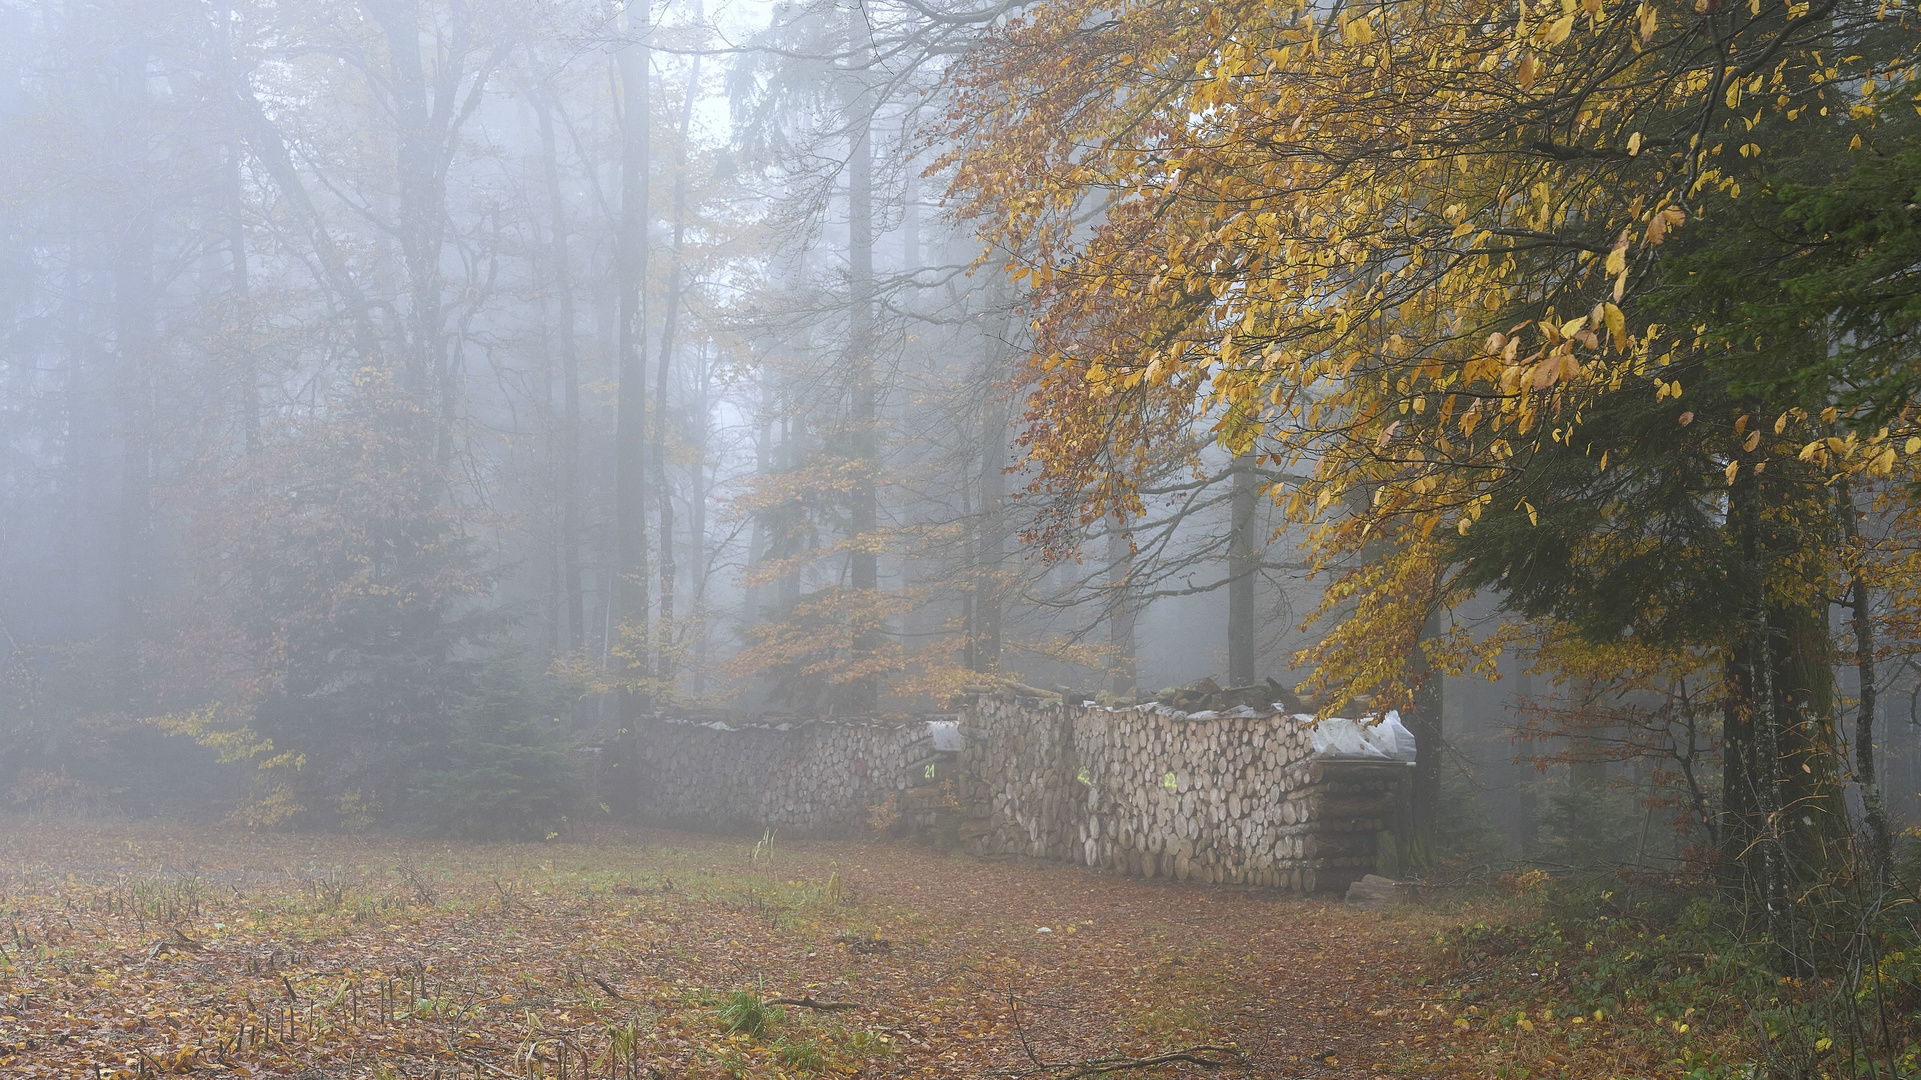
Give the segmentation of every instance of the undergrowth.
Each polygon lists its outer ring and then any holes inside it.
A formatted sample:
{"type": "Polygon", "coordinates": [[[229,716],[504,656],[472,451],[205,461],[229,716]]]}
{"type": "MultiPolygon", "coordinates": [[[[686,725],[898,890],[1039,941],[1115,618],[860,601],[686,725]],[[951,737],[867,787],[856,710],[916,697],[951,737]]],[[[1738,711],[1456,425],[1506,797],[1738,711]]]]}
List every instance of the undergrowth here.
{"type": "Polygon", "coordinates": [[[1921,945],[1911,896],[1860,907],[1869,913],[1851,927],[1810,928],[1801,956],[1820,955],[1824,962],[1800,975],[1784,974],[1780,948],[1763,940],[1744,913],[1707,888],[1607,877],[1552,879],[1537,870],[1509,879],[1523,894],[1501,918],[1478,921],[1440,934],[1442,1000],[1458,1032],[1479,1034],[1497,1044],[1497,1078],[1521,1078],[1553,1073],[1575,1059],[1608,1058],[1620,1076],[1679,1076],[1694,1080],[1813,1080],[1825,1077],[1921,1077],[1921,945]]]}
{"type": "Polygon", "coordinates": [[[895,1053],[891,1035],[871,1029],[850,1029],[832,1016],[818,1016],[768,1003],[761,997],[761,990],[742,989],[714,999],[713,1018],[730,1043],[718,1058],[723,1071],[733,1076],[746,1076],[757,1058],[770,1058],[784,1075],[813,1075],[827,1073],[858,1075],[864,1063],[895,1053]]]}

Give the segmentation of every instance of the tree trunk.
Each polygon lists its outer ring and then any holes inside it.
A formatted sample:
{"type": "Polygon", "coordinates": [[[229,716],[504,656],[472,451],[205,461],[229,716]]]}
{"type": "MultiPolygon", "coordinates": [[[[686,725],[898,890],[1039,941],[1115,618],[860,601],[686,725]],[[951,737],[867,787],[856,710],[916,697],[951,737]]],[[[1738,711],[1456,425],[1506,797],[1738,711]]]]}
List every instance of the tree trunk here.
{"type": "Polygon", "coordinates": [[[1110,664],[1110,691],[1124,698],[1137,693],[1137,675],[1135,661],[1135,622],[1137,613],[1133,601],[1133,560],[1130,537],[1121,522],[1112,519],[1108,523],[1106,559],[1107,563],[1107,616],[1109,628],[1110,664]]]}
{"type": "Polygon", "coordinates": [[[553,121],[554,96],[544,83],[531,98],[536,112],[543,152],[543,171],[548,200],[552,281],[558,308],[557,350],[560,360],[563,397],[563,414],[558,451],[559,478],[561,573],[566,612],[564,652],[580,650],[585,636],[585,606],[581,577],[580,550],[579,445],[581,427],[578,354],[568,221],[557,156],[557,142],[553,121]]]}
{"type": "Polygon", "coordinates": [[[147,154],[150,132],[147,91],[149,50],[138,34],[119,56],[114,93],[119,144],[109,151],[121,155],[120,176],[126,197],[120,207],[119,234],[113,270],[114,296],[113,328],[118,367],[117,376],[121,454],[116,561],[116,665],[126,692],[135,690],[135,657],[149,585],[152,523],[152,473],[153,381],[156,341],[153,267],[155,222],[147,154]]]}
{"type": "Polygon", "coordinates": [[[1759,896],[1773,939],[1780,941],[1788,913],[1788,879],[1779,833],[1780,781],[1779,728],[1774,680],[1774,651],[1759,540],[1761,501],[1758,477],[1744,469],[1730,491],[1729,512],[1742,552],[1742,586],[1748,597],[1735,672],[1738,682],[1730,695],[1737,709],[1745,713],[1746,755],[1737,774],[1728,778],[1734,786],[1745,790],[1749,822],[1738,832],[1747,832],[1750,842],[1738,854],[1746,866],[1745,880],[1751,895],[1759,896]]]}
{"type": "MultiPolygon", "coordinates": [[[[778,422],[772,375],[760,381],[758,407],[755,416],[754,441],[755,477],[762,482],[774,471],[777,448],[775,441],[778,422]]],[[[762,508],[751,517],[748,546],[748,557],[750,570],[771,557],[778,534],[773,508],[762,508]]],[[[751,574],[742,589],[744,608],[741,625],[751,627],[757,625],[763,618],[762,587],[751,574]]]]}
{"type": "Polygon", "coordinates": [[[1257,578],[1259,546],[1254,538],[1258,481],[1255,471],[1256,455],[1250,450],[1234,458],[1231,491],[1231,517],[1228,560],[1228,684],[1236,687],[1252,685],[1256,679],[1255,640],[1255,586],[1257,578]]]}
{"type": "Polygon", "coordinates": [[[1777,693],[1779,804],[1790,888],[1833,880],[1839,871],[1851,831],[1840,778],[1842,766],[1834,693],[1833,646],[1826,602],[1815,606],[1779,605],[1772,614],[1773,636],[1779,643],[1772,681],[1777,693]]]}
{"type": "Polygon", "coordinates": [[[692,619],[688,632],[694,646],[693,689],[697,694],[704,690],[708,653],[707,599],[706,593],[709,571],[709,555],[707,547],[707,492],[706,475],[711,367],[704,342],[696,354],[695,400],[689,411],[689,440],[691,447],[689,474],[689,500],[691,512],[689,540],[694,559],[692,570],[692,619]]]}
{"type": "Polygon", "coordinates": [[[366,7],[383,28],[387,55],[386,88],[392,104],[395,126],[396,182],[398,201],[396,223],[408,293],[402,353],[402,384],[418,401],[435,401],[443,430],[433,439],[439,464],[445,467],[452,450],[451,423],[454,406],[450,372],[445,371],[441,256],[445,233],[445,192],[441,169],[442,139],[438,136],[420,44],[419,12],[413,3],[371,4],[366,7]]]}
{"type": "Polygon", "coordinates": [[[1855,774],[1862,793],[1865,822],[1869,829],[1870,864],[1878,884],[1889,881],[1893,838],[1878,778],[1875,745],[1877,719],[1876,638],[1865,568],[1866,545],[1859,532],[1858,518],[1849,483],[1837,484],[1838,511],[1855,563],[1851,571],[1850,592],[1859,692],[1859,701],[1854,740],[1855,774]]]}
{"type": "Polygon", "coordinates": [[[1432,666],[1423,644],[1441,635],[1443,612],[1438,604],[1431,607],[1417,639],[1410,662],[1414,689],[1411,705],[1403,719],[1416,743],[1416,760],[1409,787],[1409,826],[1400,853],[1406,868],[1425,868],[1435,864],[1435,825],[1441,813],[1441,781],[1444,750],[1444,674],[1432,666]]]}
{"type": "Polygon", "coordinates": [[[649,217],[650,55],[647,39],[651,6],[644,4],[627,9],[627,28],[637,38],[617,51],[622,107],[621,205],[618,243],[620,307],[618,381],[615,441],[615,504],[616,560],[611,620],[617,639],[615,658],[617,721],[628,734],[641,714],[651,709],[648,571],[646,524],[646,280],[648,267],[647,228],[649,217]]]}
{"type": "Polygon", "coordinates": [[[1824,606],[1781,600],[1771,594],[1768,560],[1782,557],[1763,546],[1763,479],[1743,468],[1729,494],[1729,524],[1742,556],[1740,579],[1733,584],[1747,596],[1741,629],[1728,663],[1729,709],[1724,755],[1724,851],[1734,865],[1725,879],[1761,903],[1785,970],[1804,972],[1808,961],[1797,952],[1792,899],[1806,886],[1831,880],[1849,830],[1840,786],[1833,698],[1832,645],[1824,606]]]}
{"type": "Polygon", "coordinates": [[[670,693],[675,676],[676,658],[675,595],[678,572],[675,556],[673,491],[668,472],[668,405],[671,368],[682,296],[682,254],[686,207],[686,143],[689,136],[693,104],[698,91],[699,56],[690,59],[688,82],[676,145],[671,259],[655,392],[653,435],[653,474],[658,504],[659,572],[659,659],[654,678],[663,694],[670,693]]]}
{"type": "Polygon", "coordinates": [[[1005,482],[1008,403],[1004,395],[997,393],[990,384],[989,393],[994,395],[985,408],[982,428],[977,543],[969,597],[973,606],[972,670],[985,673],[999,671],[1002,648],[1002,612],[1001,577],[1007,531],[1005,482]]]}
{"type": "Polygon", "coordinates": [[[242,92],[233,54],[231,5],[223,2],[216,7],[219,75],[225,101],[227,137],[222,165],[223,213],[230,264],[229,299],[230,309],[225,347],[234,360],[234,375],[238,383],[237,402],[245,455],[250,462],[257,457],[260,447],[260,379],[253,335],[253,320],[249,265],[245,239],[244,200],[242,164],[245,155],[244,122],[238,107],[242,92]]]}
{"type": "MultiPolygon", "coordinates": [[[[848,351],[851,385],[851,436],[855,473],[850,510],[850,584],[864,605],[878,589],[878,562],[875,532],[878,524],[876,478],[878,466],[877,425],[877,393],[874,362],[872,155],[868,121],[861,120],[853,136],[848,171],[850,313],[848,351]]],[[[878,707],[878,682],[870,678],[855,682],[850,705],[858,711],[871,711],[878,707]]],[[[857,650],[867,654],[879,646],[871,630],[857,644],[857,650]]]]}

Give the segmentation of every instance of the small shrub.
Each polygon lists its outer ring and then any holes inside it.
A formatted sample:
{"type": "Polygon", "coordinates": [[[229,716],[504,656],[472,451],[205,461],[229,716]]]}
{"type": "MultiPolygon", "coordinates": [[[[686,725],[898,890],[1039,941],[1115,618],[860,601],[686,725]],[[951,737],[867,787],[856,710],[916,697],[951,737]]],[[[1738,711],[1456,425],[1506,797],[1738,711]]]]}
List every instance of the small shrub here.
{"type": "Polygon", "coordinates": [[[555,686],[521,671],[512,661],[498,660],[487,666],[477,692],[459,709],[451,738],[439,760],[424,770],[414,794],[425,821],[437,831],[468,839],[538,840],[559,834],[577,808],[579,786],[569,761],[570,742],[556,717],[561,710],[555,686]]]}
{"type": "Polygon", "coordinates": [[[853,1053],[861,1057],[884,1056],[895,1053],[896,1048],[888,1034],[865,1029],[858,1029],[851,1033],[849,1040],[849,1047],[853,1053]]]}
{"type": "Polygon", "coordinates": [[[1634,864],[1641,861],[1646,811],[1631,792],[1596,781],[1558,786],[1547,797],[1531,857],[1539,861],[1576,868],[1594,869],[1617,865],[1634,864]]]}
{"type": "Polygon", "coordinates": [[[754,1037],[761,1037],[779,1020],[781,1013],[780,1007],[767,1005],[756,991],[739,990],[729,993],[717,1010],[717,1016],[725,1030],[731,1034],[744,1034],[754,1037]]]}
{"type": "Polygon", "coordinates": [[[785,1036],[772,1046],[775,1056],[785,1068],[796,1072],[812,1074],[822,1071],[828,1065],[828,1055],[817,1039],[811,1036],[785,1036]]]}
{"type": "Polygon", "coordinates": [[[879,803],[867,807],[867,818],[869,826],[877,839],[890,839],[902,818],[902,812],[899,805],[898,793],[889,791],[879,803]]]}

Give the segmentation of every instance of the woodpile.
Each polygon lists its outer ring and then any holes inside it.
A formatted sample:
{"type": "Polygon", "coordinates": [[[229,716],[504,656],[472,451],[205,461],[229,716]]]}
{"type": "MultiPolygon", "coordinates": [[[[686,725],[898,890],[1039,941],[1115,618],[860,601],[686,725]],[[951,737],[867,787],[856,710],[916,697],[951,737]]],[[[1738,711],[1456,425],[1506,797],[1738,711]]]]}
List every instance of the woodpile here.
{"type": "Polygon", "coordinates": [[[871,835],[873,810],[892,798],[918,804],[905,793],[928,782],[923,768],[910,768],[930,758],[926,721],[808,721],[778,724],[711,721],[681,721],[664,717],[644,723],[639,730],[640,770],[638,800],[643,816],[653,821],[706,830],[759,836],[767,827],[788,830],[790,834],[841,838],[871,835]]]}
{"type": "Polygon", "coordinates": [[[659,720],[641,729],[641,805],[648,818],[687,826],[759,835],[767,827],[823,836],[932,834],[944,819],[971,852],[1064,860],[1135,876],[1313,891],[1342,890],[1373,869],[1389,796],[1406,771],[1399,761],[1317,757],[1312,728],[1290,714],[1248,707],[1186,713],[1155,702],[1118,710],[1025,697],[982,695],[959,714],[963,750],[935,753],[926,721],[819,721],[779,725],[659,720]]]}
{"type": "Polygon", "coordinates": [[[983,697],[962,714],[970,736],[961,763],[961,803],[971,815],[960,836],[974,852],[1062,859],[1136,876],[1285,888],[1300,891],[1341,890],[1373,868],[1388,797],[1403,768],[1398,763],[1316,759],[1310,726],[1290,715],[1247,708],[1186,713],[1152,703],[1118,710],[983,697]]]}

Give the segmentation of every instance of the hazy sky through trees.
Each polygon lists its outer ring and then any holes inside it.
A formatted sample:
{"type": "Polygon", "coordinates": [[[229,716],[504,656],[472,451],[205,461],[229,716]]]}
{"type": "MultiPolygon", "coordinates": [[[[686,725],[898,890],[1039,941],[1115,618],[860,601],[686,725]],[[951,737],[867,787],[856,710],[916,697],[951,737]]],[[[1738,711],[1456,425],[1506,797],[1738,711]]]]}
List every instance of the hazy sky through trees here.
{"type": "MultiPolygon", "coordinates": [[[[951,75],[1021,8],[947,0],[607,4],[582,0],[0,0],[0,558],[0,679],[9,718],[0,782],[66,776],[106,791],[129,758],[215,753],[254,763],[258,815],[380,815],[418,795],[407,771],[450,769],[488,746],[545,747],[531,719],[613,755],[623,718],[664,708],[835,715],[941,709],[960,690],[1011,683],[1128,700],[1199,680],[1291,688],[1321,588],[1274,500],[1300,480],[1271,463],[1271,435],[1230,456],[1218,442],[1219,402],[1144,417],[1126,468],[1140,504],[1107,514],[1080,491],[1031,485],[1035,280],[1006,272],[1013,232],[954,217],[948,136],[976,105],[951,75]]],[[[1446,718],[1517,814],[1529,804],[1504,731],[1513,690],[1452,679],[1421,707],[1446,718]]],[[[1114,208],[1095,194],[1072,206],[1064,236],[1086,238],[1114,208]]]]}

